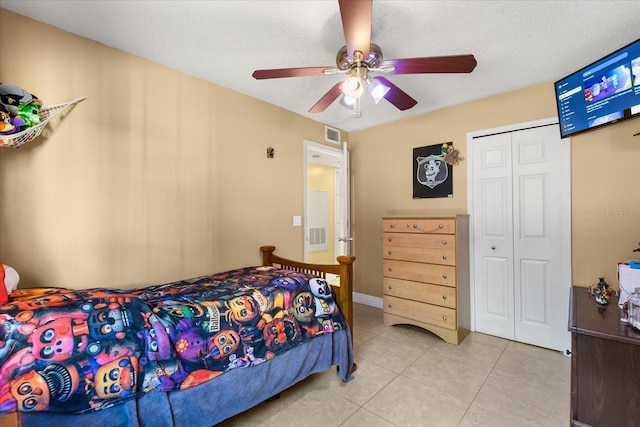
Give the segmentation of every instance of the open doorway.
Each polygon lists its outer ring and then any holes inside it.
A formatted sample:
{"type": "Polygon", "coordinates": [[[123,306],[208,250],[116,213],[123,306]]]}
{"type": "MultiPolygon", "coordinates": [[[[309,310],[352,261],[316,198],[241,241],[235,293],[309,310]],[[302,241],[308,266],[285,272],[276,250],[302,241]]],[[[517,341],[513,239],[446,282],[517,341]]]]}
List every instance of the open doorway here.
{"type": "Polygon", "coordinates": [[[304,258],[306,262],[322,264],[336,264],[336,256],[350,254],[350,242],[348,192],[348,154],[346,150],[309,141],[304,141],[304,222],[304,258]]]}

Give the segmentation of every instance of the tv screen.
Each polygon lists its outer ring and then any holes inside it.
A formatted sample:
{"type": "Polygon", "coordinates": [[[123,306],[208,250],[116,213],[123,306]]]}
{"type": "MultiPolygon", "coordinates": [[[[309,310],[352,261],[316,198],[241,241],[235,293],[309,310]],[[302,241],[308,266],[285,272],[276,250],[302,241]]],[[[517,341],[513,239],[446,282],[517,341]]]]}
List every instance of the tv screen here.
{"type": "Polygon", "coordinates": [[[578,71],[554,83],[561,136],[563,138],[636,116],[640,116],[640,38],[634,42],[622,48],[578,71]]]}

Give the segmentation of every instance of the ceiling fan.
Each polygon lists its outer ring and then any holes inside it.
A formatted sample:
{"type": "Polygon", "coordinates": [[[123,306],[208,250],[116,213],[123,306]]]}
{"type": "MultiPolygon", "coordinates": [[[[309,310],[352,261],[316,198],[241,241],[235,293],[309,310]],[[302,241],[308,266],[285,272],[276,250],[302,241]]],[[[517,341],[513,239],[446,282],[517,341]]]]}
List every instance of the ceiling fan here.
{"type": "Polygon", "coordinates": [[[337,83],[308,111],[312,113],[321,113],[341,95],[352,100],[359,98],[366,87],[373,97],[376,103],[384,98],[400,110],[408,110],[418,102],[383,76],[372,76],[376,73],[393,74],[449,73],[470,73],[475,67],[477,63],[473,55],[461,55],[383,60],[382,51],[379,46],[371,42],[372,0],[339,0],[339,5],[346,43],[337,53],[336,66],[289,68],[257,70],[251,75],[256,79],[270,79],[275,78],[345,74],[349,76],[346,80],[337,83]]]}

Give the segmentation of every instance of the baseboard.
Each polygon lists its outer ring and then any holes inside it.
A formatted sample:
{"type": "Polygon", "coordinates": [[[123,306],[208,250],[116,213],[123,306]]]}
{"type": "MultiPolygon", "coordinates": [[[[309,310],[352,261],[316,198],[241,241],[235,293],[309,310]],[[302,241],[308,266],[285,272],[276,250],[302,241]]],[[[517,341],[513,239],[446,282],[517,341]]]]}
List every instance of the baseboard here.
{"type": "Polygon", "coordinates": [[[362,304],[377,308],[382,309],[383,305],[383,301],[382,298],[372,296],[355,292],[353,292],[353,302],[362,304]]]}

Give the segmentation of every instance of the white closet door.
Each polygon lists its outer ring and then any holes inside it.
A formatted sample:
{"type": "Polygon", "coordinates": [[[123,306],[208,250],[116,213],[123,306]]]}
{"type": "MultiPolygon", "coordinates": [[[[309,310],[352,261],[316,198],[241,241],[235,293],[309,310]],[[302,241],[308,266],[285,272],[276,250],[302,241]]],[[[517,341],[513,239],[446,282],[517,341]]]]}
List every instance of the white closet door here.
{"type": "Polygon", "coordinates": [[[514,310],[513,263],[512,190],[511,134],[500,134],[474,141],[473,150],[473,189],[474,197],[473,210],[474,232],[475,306],[476,331],[510,339],[514,338],[514,310]]]}
{"type": "Polygon", "coordinates": [[[570,336],[567,330],[568,298],[570,283],[570,229],[570,188],[569,175],[570,161],[569,142],[560,140],[556,126],[543,126],[530,129],[507,132],[475,139],[472,146],[473,214],[475,318],[477,331],[509,339],[558,350],[569,349],[570,336]]]}
{"type": "Polygon", "coordinates": [[[567,335],[568,301],[564,296],[571,283],[564,283],[563,266],[563,191],[565,187],[563,183],[565,163],[568,152],[566,141],[561,141],[556,126],[546,126],[513,133],[513,191],[514,233],[515,340],[548,348],[555,348],[562,335],[567,335]]]}

